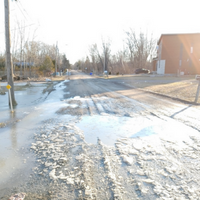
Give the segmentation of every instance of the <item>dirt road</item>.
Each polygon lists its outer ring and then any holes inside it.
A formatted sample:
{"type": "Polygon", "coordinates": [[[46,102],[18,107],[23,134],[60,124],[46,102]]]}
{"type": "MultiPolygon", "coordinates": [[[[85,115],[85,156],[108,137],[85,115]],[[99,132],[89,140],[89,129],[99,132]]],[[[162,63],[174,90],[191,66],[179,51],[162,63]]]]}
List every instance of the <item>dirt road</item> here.
{"type": "Polygon", "coordinates": [[[182,103],[166,98],[143,92],[132,88],[116,80],[99,79],[74,71],[70,79],[58,85],[41,106],[32,115],[38,118],[30,132],[30,142],[23,146],[25,157],[31,153],[32,172],[27,172],[27,176],[13,186],[12,184],[8,185],[16,175],[4,182],[4,188],[0,183],[0,199],[6,199],[9,195],[19,192],[26,192],[26,199],[122,199],[126,200],[133,199],[161,199],[166,200],[179,199],[199,199],[200,193],[200,144],[199,107],[182,103]]]}

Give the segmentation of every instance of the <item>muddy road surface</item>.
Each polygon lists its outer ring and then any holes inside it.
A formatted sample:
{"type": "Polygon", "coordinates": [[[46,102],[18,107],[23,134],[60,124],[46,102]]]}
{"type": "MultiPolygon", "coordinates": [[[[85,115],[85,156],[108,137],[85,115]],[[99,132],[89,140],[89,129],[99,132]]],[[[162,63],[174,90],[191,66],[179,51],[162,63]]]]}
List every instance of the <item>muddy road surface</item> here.
{"type": "Polygon", "coordinates": [[[190,105],[156,95],[151,94],[132,88],[124,83],[117,80],[97,78],[73,70],[70,79],[56,85],[55,90],[25,118],[13,126],[0,129],[2,135],[5,141],[4,147],[1,147],[0,166],[0,199],[8,199],[11,195],[22,192],[26,194],[25,199],[78,199],[120,199],[124,200],[135,199],[161,200],[199,199],[200,195],[200,114],[198,106],[190,105]]]}

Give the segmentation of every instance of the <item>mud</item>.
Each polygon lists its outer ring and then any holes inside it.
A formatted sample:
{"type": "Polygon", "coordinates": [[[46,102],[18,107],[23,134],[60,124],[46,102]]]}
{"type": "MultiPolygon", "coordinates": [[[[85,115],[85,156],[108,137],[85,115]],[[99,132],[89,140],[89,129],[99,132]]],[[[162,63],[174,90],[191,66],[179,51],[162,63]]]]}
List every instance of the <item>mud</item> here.
{"type": "Polygon", "coordinates": [[[7,126],[6,125],[6,123],[0,123],[0,128],[7,126]]]}
{"type": "Polygon", "coordinates": [[[75,107],[75,108],[68,106],[69,107],[64,107],[59,109],[56,113],[59,114],[68,114],[76,116],[79,116],[82,115],[80,116],[88,114],[88,110],[87,108],[83,108],[75,107]]]}

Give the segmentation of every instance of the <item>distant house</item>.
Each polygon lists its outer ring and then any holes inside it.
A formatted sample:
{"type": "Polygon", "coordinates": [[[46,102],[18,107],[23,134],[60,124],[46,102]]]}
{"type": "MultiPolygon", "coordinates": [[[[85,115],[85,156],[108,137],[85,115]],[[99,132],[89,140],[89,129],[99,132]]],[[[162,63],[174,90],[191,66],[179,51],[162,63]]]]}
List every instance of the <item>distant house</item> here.
{"type": "Polygon", "coordinates": [[[162,34],[157,44],[157,56],[153,61],[154,72],[155,71],[157,71],[157,74],[176,74],[180,72],[182,74],[200,74],[200,33],[192,33],[188,34],[162,34]]]}
{"type": "Polygon", "coordinates": [[[16,66],[20,67],[22,64],[22,67],[26,66],[27,67],[32,66],[30,67],[34,66],[34,63],[32,62],[14,62],[13,64],[16,66]]]}

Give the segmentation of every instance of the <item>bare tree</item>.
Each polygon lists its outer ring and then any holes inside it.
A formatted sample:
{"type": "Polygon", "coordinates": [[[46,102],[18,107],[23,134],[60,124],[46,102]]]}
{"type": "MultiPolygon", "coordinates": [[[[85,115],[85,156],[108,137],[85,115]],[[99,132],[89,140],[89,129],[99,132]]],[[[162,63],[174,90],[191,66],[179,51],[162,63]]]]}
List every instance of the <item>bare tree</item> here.
{"type": "Polygon", "coordinates": [[[20,76],[22,76],[22,60],[24,56],[24,51],[25,37],[25,25],[21,25],[23,24],[21,23],[17,20],[17,24],[19,32],[20,47],[19,52],[20,50],[20,76]]]}
{"type": "Polygon", "coordinates": [[[110,41],[108,41],[102,40],[102,51],[100,52],[97,46],[97,44],[94,44],[89,47],[90,56],[92,61],[92,64],[93,68],[99,72],[101,71],[102,72],[106,70],[106,71],[108,70],[108,66],[110,61],[111,53],[111,47],[110,49],[111,44],[110,41]]]}
{"type": "Polygon", "coordinates": [[[17,52],[18,42],[18,38],[17,31],[18,30],[14,29],[12,37],[12,52],[11,50],[12,54],[12,58],[13,70],[15,74],[15,63],[14,65],[17,56],[17,52]]]}
{"type": "Polygon", "coordinates": [[[153,57],[156,43],[156,40],[153,38],[152,33],[150,36],[147,32],[145,35],[142,31],[138,36],[132,29],[129,29],[131,30],[126,32],[126,37],[125,48],[112,55],[111,52],[111,42],[108,40],[106,41],[102,39],[101,48],[98,48],[97,44],[94,44],[89,47],[90,60],[91,60],[90,64],[92,69],[97,72],[103,72],[104,70],[108,71],[112,73],[120,74],[128,73],[132,73],[134,72],[134,68],[139,68],[146,67],[150,66],[150,62],[152,57],[153,57]]]}
{"type": "Polygon", "coordinates": [[[140,68],[145,67],[148,61],[152,55],[155,47],[156,40],[154,39],[153,38],[152,33],[150,37],[148,37],[148,33],[144,34],[143,32],[140,32],[139,36],[136,36],[136,32],[131,29],[130,31],[126,32],[126,44],[129,51],[129,58],[131,62],[132,62],[134,67],[140,68]]]}
{"type": "Polygon", "coordinates": [[[104,60],[104,65],[103,63],[104,67],[104,70],[107,71],[108,71],[108,64],[110,60],[111,52],[111,47],[110,49],[111,44],[110,41],[107,41],[107,42],[104,40],[102,40],[102,47],[103,53],[102,58],[103,56],[102,60],[104,60]]]}
{"type": "Polygon", "coordinates": [[[97,48],[97,46],[98,45],[94,44],[90,46],[89,49],[91,59],[93,71],[96,72],[100,71],[98,69],[99,56],[99,52],[97,48]]]}
{"type": "MultiPolygon", "coordinates": [[[[21,77],[24,70],[24,74],[28,75],[28,67],[29,69],[29,77],[31,77],[32,76],[31,71],[32,73],[32,69],[36,72],[39,68],[39,67],[43,65],[46,56],[49,56],[53,62],[55,68],[56,49],[55,45],[52,45],[46,44],[42,42],[35,41],[37,28],[33,31],[25,31],[25,28],[21,22],[17,21],[16,22],[17,24],[17,28],[12,36],[13,45],[12,46],[12,59],[16,66],[20,67],[20,75],[21,77]],[[34,64],[34,69],[33,67],[34,64]]],[[[60,61],[60,65],[61,67],[62,59],[62,54],[58,55],[60,61]]],[[[70,66],[69,59],[68,61],[67,59],[68,63],[67,67],[69,68],[70,66]]]]}

